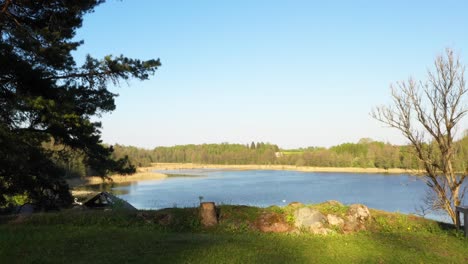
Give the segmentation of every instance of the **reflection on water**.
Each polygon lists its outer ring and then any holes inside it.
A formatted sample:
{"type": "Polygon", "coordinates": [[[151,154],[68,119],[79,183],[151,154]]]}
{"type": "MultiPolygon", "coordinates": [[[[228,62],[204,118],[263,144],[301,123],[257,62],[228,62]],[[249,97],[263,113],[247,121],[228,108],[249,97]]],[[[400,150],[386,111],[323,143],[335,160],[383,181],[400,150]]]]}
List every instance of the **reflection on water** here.
{"type": "MultiPolygon", "coordinates": [[[[264,207],[272,205],[286,205],[291,202],[298,201],[306,204],[322,202],[328,200],[338,200],[346,204],[361,203],[373,208],[394,212],[411,213],[416,213],[421,206],[427,189],[423,181],[415,176],[403,175],[342,173],[319,173],[309,172],[253,170],[249,171],[205,170],[191,170],[159,171],[173,176],[160,180],[135,182],[122,184],[103,184],[91,186],[97,191],[109,191],[126,200],[138,209],[157,209],[176,206],[181,207],[191,207],[198,206],[200,196],[203,196],[205,201],[213,201],[219,204],[238,204],[264,207]],[[182,173],[182,178],[176,175],[182,173]]],[[[441,215],[427,215],[426,217],[443,220],[441,215]]]]}
{"type": "Polygon", "coordinates": [[[189,174],[173,173],[163,173],[169,177],[204,177],[203,175],[189,174]]]}
{"type": "Polygon", "coordinates": [[[75,189],[80,190],[82,190],[94,192],[109,192],[114,194],[115,195],[124,195],[129,194],[131,189],[132,189],[131,186],[136,184],[136,182],[130,182],[126,183],[103,183],[84,186],[81,186],[75,189]]]}

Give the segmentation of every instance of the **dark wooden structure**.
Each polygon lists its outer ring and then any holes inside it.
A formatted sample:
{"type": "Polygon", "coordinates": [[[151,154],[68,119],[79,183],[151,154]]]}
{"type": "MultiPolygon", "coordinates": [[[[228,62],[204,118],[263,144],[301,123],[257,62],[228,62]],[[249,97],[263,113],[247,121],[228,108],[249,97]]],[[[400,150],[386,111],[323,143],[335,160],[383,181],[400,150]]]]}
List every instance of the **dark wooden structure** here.
{"type": "Polygon", "coordinates": [[[94,209],[115,209],[134,210],[138,210],[129,203],[124,200],[117,197],[107,192],[101,192],[97,194],[88,199],[87,201],[83,202],[83,206],[87,208],[94,209]]]}
{"type": "Polygon", "coordinates": [[[457,229],[459,229],[461,224],[460,223],[460,213],[463,213],[464,215],[464,229],[465,237],[468,237],[468,206],[457,206],[456,209],[456,225],[457,229]]]}

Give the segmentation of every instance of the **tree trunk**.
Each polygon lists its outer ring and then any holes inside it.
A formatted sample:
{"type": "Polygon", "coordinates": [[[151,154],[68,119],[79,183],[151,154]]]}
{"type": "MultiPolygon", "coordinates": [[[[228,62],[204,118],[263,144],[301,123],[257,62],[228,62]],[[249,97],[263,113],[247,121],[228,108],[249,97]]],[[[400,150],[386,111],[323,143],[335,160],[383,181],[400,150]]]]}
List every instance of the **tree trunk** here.
{"type": "Polygon", "coordinates": [[[200,204],[200,210],[201,222],[203,226],[208,227],[217,225],[218,223],[215,204],[214,202],[204,202],[200,204]]]}

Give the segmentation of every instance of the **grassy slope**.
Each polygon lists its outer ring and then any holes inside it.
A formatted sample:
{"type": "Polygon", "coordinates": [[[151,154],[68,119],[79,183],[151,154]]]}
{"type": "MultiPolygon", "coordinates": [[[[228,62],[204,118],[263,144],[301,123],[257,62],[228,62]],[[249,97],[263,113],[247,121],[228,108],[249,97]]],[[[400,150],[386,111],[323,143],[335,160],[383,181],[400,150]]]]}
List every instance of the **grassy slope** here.
{"type": "MultiPolygon", "coordinates": [[[[288,209],[278,208],[261,209],[245,207],[223,206],[220,213],[221,222],[218,228],[208,230],[201,228],[195,217],[197,211],[190,209],[170,209],[176,220],[170,225],[165,227],[148,220],[157,218],[158,212],[147,212],[145,219],[129,214],[104,212],[66,213],[40,215],[20,224],[0,224],[0,263],[119,263],[134,262],[157,263],[346,263],[364,262],[401,263],[417,262],[432,263],[468,263],[468,239],[463,239],[457,231],[441,229],[437,223],[403,215],[372,211],[373,219],[368,231],[346,235],[338,233],[326,236],[315,236],[307,233],[291,234],[263,234],[252,230],[247,223],[251,223],[262,210],[268,210],[288,214],[288,209]]],[[[335,208],[319,208],[333,211],[335,208]]]]}

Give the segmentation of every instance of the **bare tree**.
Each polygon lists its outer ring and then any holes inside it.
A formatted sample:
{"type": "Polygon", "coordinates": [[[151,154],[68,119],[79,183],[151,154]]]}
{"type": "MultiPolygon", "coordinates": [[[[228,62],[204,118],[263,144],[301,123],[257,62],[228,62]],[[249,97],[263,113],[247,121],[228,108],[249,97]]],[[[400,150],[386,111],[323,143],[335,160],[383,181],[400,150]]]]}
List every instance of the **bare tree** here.
{"type": "Polygon", "coordinates": [[[432,209],[445,211],[455,224],[455,206],[459,206],[466,192],[466,188],[463,189],[463,183],[466,178],[466,171],[456,171],[454,164],[456,152],[456,146],[454,139],[457,125],[468,111],[465,100],[467,92],[466,83],[464,78],[465,66],[460,63],[459,57],[454,55],[453,50],[447,49],[445,54],[437,57],[434,63],[435,71],[428,71],[428,77],[426,82],[417,82],[412,79],[391,85],[391,93],[393,104],[389,106],[381,106],[374,109],[371,113],[372,117],[402,132],[412,146],[425,171],[425,181],[434,194],[431,203],[432,209]]]}

